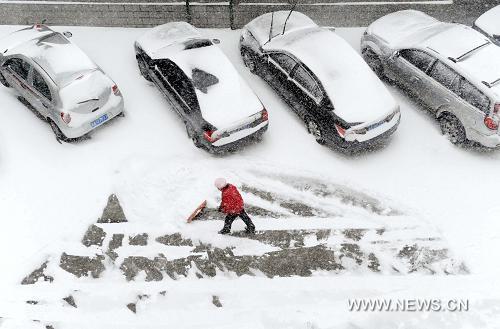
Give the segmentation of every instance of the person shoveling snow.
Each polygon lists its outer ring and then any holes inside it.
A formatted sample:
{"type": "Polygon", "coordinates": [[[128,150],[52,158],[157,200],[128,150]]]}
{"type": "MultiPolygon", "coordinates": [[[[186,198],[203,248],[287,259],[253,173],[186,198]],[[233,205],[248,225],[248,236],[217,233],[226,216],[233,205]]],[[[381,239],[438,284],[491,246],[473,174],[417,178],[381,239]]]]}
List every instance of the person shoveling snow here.
{"type": "Polygon", "coordinates": [[[250,234],[255,234],[255,227],[250,218],[244,209],[244,203],[242,198],[238,190],[234,185],[230,184],[223,178],[217,178],[214,183],[217,188],[222,192],[222,200],[220,206],[218,210],[226,214],[225,222],[223,229],[218,233],[223,234],[229,234],[231,230],[232,222],[239,216],[247,226],[245,231],[250,234]]]}

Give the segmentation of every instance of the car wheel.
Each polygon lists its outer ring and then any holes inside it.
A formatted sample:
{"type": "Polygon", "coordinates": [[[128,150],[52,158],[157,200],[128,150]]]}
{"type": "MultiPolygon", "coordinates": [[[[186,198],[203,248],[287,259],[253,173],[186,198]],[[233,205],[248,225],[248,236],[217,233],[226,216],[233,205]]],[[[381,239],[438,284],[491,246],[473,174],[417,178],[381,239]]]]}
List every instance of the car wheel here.
{"type": "Polygon", "coordinates": [[[258,70],[258,66],[256,56],[251,53],[251,51],[245,48],[241,48],[241,54],[244,64],[252,73],[256,74],[258,70]]]}
{"type": "Polygon", "coordinates": [[[67,142],[68,140],[68,139],[60,129],[54,121],[50,120],[49,122],[52,129],[58,141],[63,141],[67,142]]]}
{"type": "Polygon", "coordinates": [[[0,75],[0,83],[6,87],[10,87],[10,85],[5,78],[1,72],[0,75]]]}
{"type": "Polygon", "coordinates": [[[379,56],[372,50],[368,48],[367,48],[362,51],[362,55],[364,59],[372,70],[372,71],[376,73],[377,76],[381,77],[384,75],[383,72],[383,67],[382,62],[379,56]]]}
{"type": "Polygon", "coordinates": [[[150,77],[147,69],[146,64],[142,58],[143,57],[137,56],[137,61],[140,72],[143,77],[148,81],[152,81],[150,77]]]}
{"type": "Polygon", "coordinates": [[[324,145],[325,144],[325,140],[321,128],[318,123],[314,120],[310,118],[306,118],[306,122],[307,128],[309,133],[313,135],[318,144],[324,145]]]}
{"type": "Polygon", "coordinates": [[[199,138],[200,138],[189,124],[185,123],[188,136],[193,142],[194,145],[198,148],[202,148],[203,146],[199,138]]]}
{"type": "Polygon", "coordinates": [[[447,113],[442,115],[439,119],[439,122],[442,134],[445,135],[450,142],[456,145],[462,145],[466,140],[466,134],[465,129],[460,121],[457,117],[452,114],[447,113]]]}

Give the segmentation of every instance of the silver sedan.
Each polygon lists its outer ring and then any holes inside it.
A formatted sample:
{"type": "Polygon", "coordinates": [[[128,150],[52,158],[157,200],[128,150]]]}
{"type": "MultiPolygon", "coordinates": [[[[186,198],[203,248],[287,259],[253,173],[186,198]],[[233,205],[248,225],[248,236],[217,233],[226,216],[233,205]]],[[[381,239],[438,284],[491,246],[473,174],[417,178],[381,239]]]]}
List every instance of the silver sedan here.
{"type": "Polygon", "coordinates": [[[85,135],[118,115],[123,114],[124,108],[124,102],[120,91],[115,83],[79,48],[68,40],[72,33],[67,32],[63,34],[56,32],[46,26],[37,24],[33,26],[14,32],[0,40],[0,82],[6,86],[14,88],[19,94],[19,98],[24,104],[37,111],[51,126],[58,140],[68,141],[85,135]]]}
{"type": "Polygon", "coordinates": [[[470,27],[459,24],[441,22],[421,12],[410,10],[405,10],[387,15],[377,20],[368,27],[361,40],[361,47],[364,58],[376,73],[396,82],[410,92],[430,110],[439,121],[442,132],[453,144],[462,144],[468,141],[473,141],[487,147],[500,147],[500,66],[497,61],[500,56],[500,49],[483,35],[470,27]]]}

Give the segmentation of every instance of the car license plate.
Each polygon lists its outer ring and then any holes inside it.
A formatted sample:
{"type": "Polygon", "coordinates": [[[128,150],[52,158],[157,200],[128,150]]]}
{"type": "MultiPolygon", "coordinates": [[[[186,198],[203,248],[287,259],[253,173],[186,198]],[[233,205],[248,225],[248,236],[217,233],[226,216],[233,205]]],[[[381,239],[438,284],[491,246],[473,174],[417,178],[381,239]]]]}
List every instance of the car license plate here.
{"type": "Polygon", "coordinates": [[[384,121],[380,121],[382,122],[378,122],[369,126],[368,129],[369,130],[374,129],[380,126],[384,123],[386,122],[384,121]]]}
{"type": "Polygon", "coordinates": [[[91,127],[94,128],[98,126],[104,122],[108,120],[108,116],[109,115],[105,114],[103,115],[97,119],[91,122],[91,127]]]}

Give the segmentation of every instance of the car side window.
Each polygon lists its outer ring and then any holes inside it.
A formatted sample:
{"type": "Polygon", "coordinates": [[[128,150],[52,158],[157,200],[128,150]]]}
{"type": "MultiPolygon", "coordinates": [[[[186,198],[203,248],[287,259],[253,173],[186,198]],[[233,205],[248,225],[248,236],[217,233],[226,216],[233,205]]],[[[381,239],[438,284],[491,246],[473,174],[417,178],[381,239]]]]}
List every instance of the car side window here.
{"type": "Polygon", "coordinates": [[[436,59],[430,55],[422,51],[409,49],[405,49],[405,50],[400,51],[400,55],[409,62],[423,72],[426,72],[434,61],[436,59]]]}
{"type": "Polygon", "coordinates": [[[198,103],[195,91],[190,81],[183,71],[174,64],[168,61],[157,66],[168,84],[175,90],[188,106],[189,108],[186,112],[194,111],[198,109],[198,103]]]}
{"type": "Polygon", "coordinates": [[[321,100],[323,95],[320,87],[316,81],[311,75],[304,67],[300,65],[294,72],[293,79],[297,82],[303,87],[310,93],[312,94],[317,101],[321,100]]]}
{"type": "Polygon", "coordinates": [[[33,73],[33,86],[39,93],[45,97],[51,102],[52,98],[50,90],[47,83],[46,82],[43,78],[41,74],[36,70],[34,70],[33,73]]]}
{"type": "Polygon", "coordinates": [[[281,67],[281,68],[289,74],[290,74],[294,67],[295,67],[297,63],[294,59],[289,56],[285,54],[278,53],[274,53],[269,56],[281,67]]]}
{"type": "Polygon", "coordinates": [[[455,71],[439,60],[433,67],[429,73],[430,78],[431,77],[448,89],[454,92],[458,95],[459,93],[459,88],[458,84],[460,77],[455,71]]]}
{"type": "Polygon", "coordinates": [[[489,98],[485,95],[477,88],[468,81],[463,78],[460,83],[460,95],[462,99],[463,99],[471,105],[477,108],[483,112],[489,115],[490,109],[490,102],[489,98]]]}
{"type": "Polygon", "coordinates": [[[13,58],[9,60],[8,60],[5,65],[7,66],[13,71],[19,75],[22,79],[27,80],[30,68],[30,64],[25,61],[19,58],[13,58]]]}

